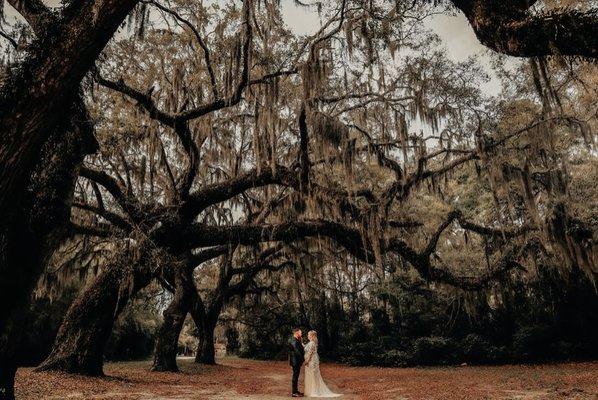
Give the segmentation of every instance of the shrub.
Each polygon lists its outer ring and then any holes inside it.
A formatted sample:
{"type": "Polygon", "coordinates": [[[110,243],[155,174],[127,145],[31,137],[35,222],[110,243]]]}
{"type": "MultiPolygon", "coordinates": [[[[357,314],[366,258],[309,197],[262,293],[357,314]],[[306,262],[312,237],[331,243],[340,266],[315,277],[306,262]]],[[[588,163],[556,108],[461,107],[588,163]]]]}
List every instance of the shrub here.
{"type": "Polygon", "coordinates": [[[470,334],[463,338],[460,343],[462,358],[463,361],[468,363],[477,364],[487,362],[489,358],[488,352],[490,347],[488,341],[479,335],[475,334],[470,334]]]}
{"type": "Polygon", "coordinates": [[[413,356],[410,352],[399,350],[394,349],[385,352],[382,364],[380,364],[381,366],[392,367],[405,367],[413,365],[413,356]]]}
{"type": "Polygon", "coordinates": [[[495,364],[507,362],[509,359],[509,352],[506,346],[489,346],[487,352],[487,358],[485,362],[495,364]]]}
{"type": "Polygon", "coordinates": [[[411,365],[412,355],[401,343],[401,338],[383,337],[378,340],[364,343],[350,343],[340,348],[337,355],[342,362],[355,366],[368,366],[395,367],[411,365]]]}
{"type": "Polygon", "coordinates": [[[352,343],[339,349],[340,358],[342,362],[355,366],[360,366],[379,365],[382,360],[381,352],[384,350],[376,343],[352,343]]]}
{"type": "Polygon", "coordinates": [[[553,341],[553,336],[550,328],[542,325],[536,325],[534,326],[526,326],[519,329],[513,336],[513,346],[512,344],[513,357],[518,360],[535,361],[547,358],[549,356],[553,341]]]}
{"type": "Polygon", "coordinates": [[[457,361],[460,355],[459,347],[455,341],[449,338],[434,336],[428,337],[421,337],[415,340],[413,346],[413,362],[420,365],[428,365],[439,364],[444,365],[454,363],[457,361]]]}
{"type": "Polygon", "coordinates": [[[286,339],[278,339],[267,336],[253,335],[249,335],[245,334],[242,342],[243,344],[239,349],[238,353],[240,357],[248,358],[252,358],[264,360],[283,360],[287,358],[287,354],[288,352],[286,339]]]}
{"type": "Polygon", "coordinates": [[[137,299],[126,307],[116,321],[113,328],[105,350],[105,357],[110,360],[127,360],[144,359],[150,357],[154,348],[154,340],[157,329],[161,322],[160,317],[156,310],[144,303],[142,299],[137,299]]]}

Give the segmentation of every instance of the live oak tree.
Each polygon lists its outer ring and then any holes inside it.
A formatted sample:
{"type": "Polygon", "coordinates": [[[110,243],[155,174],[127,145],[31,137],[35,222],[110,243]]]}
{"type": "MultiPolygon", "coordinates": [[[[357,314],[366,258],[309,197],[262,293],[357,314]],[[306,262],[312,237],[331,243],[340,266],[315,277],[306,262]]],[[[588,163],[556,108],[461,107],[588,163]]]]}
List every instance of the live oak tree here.
{"type": "MultiPolygon", "coordinates": [[[[66,4],[58,11],[52,11],[40,1],[8,2],[27,22],[35,36],[22,60],[9,65],[4,73],[0,89],[0,227],[0,300],[3,305],[0,315],[0,398],[14,398],[13,383],[16,367],[15,352],[24,321],[31,291],[46,261],[65,235],[69,218],[70,204],[77,168],[85,154],[96,151],[87,114],[80,98],[80,82],[130,10],[135,6],[136,1],[95,1],[82,4],[75,2],[66,4]]],[[[11,35],[3,34],[3,40],[11,35]]]]}
{"type": "MultiPolygon", "coordinates": [[[[469,221],[458,212],[446,210],[435,228],[411,245],[400,238],[401,229],[413,229],[423,224],[391,219],[397,211],[397,199],[402,202],[422,183],[437,180],[460,166],[490,155],[492,150],[545,123],[541,119],[498,137],[495,143],[484,144],[471,139],[472,126],[463,125],[483,112],[470,106],[480,100],[476,90],[453,77],[476,74],[471,65],[453,65],[436,52],[411,59],[394,71],[384,67],[397,46],[390,31],[374,42],[368,30],[385,29],[384,24],[363,25],[369,10],[345,4],[333,13],[329,23],[311,39],[298,43],[299,54],[291,52],[292,65],[271,64],[273,48],[259,45],[273,37],[256,37],[249,17],[253,11],[273,27],[279,26],[275,9],[260,11],[257,7],[231,8],[220,24],[213,45],[230,46],[241,56],[214,63],[214,51],[184,12],[149,3],[185,29],[181,34],[190,36],[190,49],[202,49],[189,55],[201,69],[186,69],[179,58],[185,54],[172,40],[175,32],[146,32],[147,44],[172,46],[172,50],[155,59],[143,60],[143,70],[134,57],[139,41],[122,42],[118,59],[124,72],[138,71],[155,89],[138,88],[124,79],[111,79],[100,69],[94,79],[108,90],[109,107],[101,109],[113,118],[132,118],[132,127],[123,127],[117,119],[106,118],[108,128],[122,134],[132,130],[131,144],[123,149],[117,142],[108,141],[112,155],[81,171],[95,195],[75,206],[111,224],[107,230],[81,226],[77,230],[100,236],[146,234],[148,242],[177,256],[189,257],[200,247],[231,245],[253,245],[265,241],[291,241],[309,236],[333,239],[359,259],[382,267],[384,254],[393,252],[412,265],[423,278],[471,289],[481,288],[515,267],[530,248],[528,244],[518,244],[496,255],[496,267],[479,277],[453,275],[449,267],[435,267],[432,261],[441,236],[456,220],[462,228],[493,237],[500,234],[522,236],[532,228],[489,228],[469,221]],[[250,214],[254,204],[266,204],[274,198],[269,186],[291,191],[266,224],[238,224],[226,216],[231,204],[241,205],[250,214]],[[418,116],[437,131],[441,123],[448,124],[439,137],[440,149],[427,154],[425,142],[431,138],[409,134],[406,120],[418,116]],[[364,70],[356,63],[343,61],[344,48],[329,45],[332,39],[342,34],[352,57],[378,69],[379,77],[374,83],[372,71],[364,70]],[[225,34],[229,19],[241,21],[241,34],[225,34]],[[389,185],[357,186],[358,176],[374,183],[389,181],[389,185]],[[336,56],[344,74],[331,71],[336,56]],[[245,191],[263,187],[259,198],[245,191]],[[300,155],[287,147],[299,141],[300,155]],[[110,193],[112,211],[102,193],[110,193]],[[380,44],[385,45],[390,54],[381,52],[380,44]],[[162,69],[166,66],[176,66],[170,73],[162,69]],[[379,167],[368,167],[374,159],[379,167]],[[292,78],[300,72],[301,82],[292,78]],[[97,169],[109,169],[114,176],[97,169]],[[298,222],[287,219],[302,216],[298,222]]],[[[166,323],[158,338],[155,369],[176,369],[173,352],[184,317],[193,304],[184,294],[194,292],[184,257],[169,274],[175,299],[166,311],[166,323]]],[[[91,362],[71,362],[81,350],[71,335],[87,329],[69,321],[68,314],[52,354],[41,367],[96,374],[101,373],[101,360],[96,355],[91,362]]],[[[400,44],[418,47],[416,33],[400,44]]],[[[101,341],[92,343],[101,350],[101,341]]],[[[90,305],[78,310],[96,309],[90,305]]]]}
{"type": "Polygon", "coordinates": [[[195,362],[206,364],[215,364],[214,333],[221,314],[226,306],[237,299],[252,295],[258,295],[263,292],[270,290],[270,286],[260,284],[260,275],[276,276],[285,269],[297,268],[297,264],[293,261],[288,259],[290,255],[288,250],[279,245],[267,249],[261,252],[252,261],[251,253],[241,256],[235,263],[234,253],[229,252],[220,262],[216,264],[215,275],[209,279],[209,275],[202,269],[202,275],[208,275],[207,284],[200,285],[196,306],[192,308],[191,314],[197,326],[199,339],[195,358],[195,362]],[[246,261],[244,265],[235,268],[234,264],[241,264],[241,260],[246,261]]]}
{"type": "MultiPolygon", "coordinates": [[[[478,160],[495,173],[488,161],[500,147],[533,131],[560,129],[572,120],[561,115],[534,114],[511,129],[497,129],[479,104],[472,87],[447,86],[445,82],[458,82],[469,67],[451,64],[425,46],[430,37],[418,29],[421,16],[430,10],[425,3],[335,1],[323,10],[328,19],[318,34],[299,41],[280,25],[280,4],[262,1],[238,3],[216,10],[143,1],[140,32],[171,49],[171,54],[142,59],[134,69],[127,69],[127,49],[134,53],[147,43],[142,35],[120,41],[121,50],[108,55],[94,75],[97,83],[123,96],[101,93],[96,115],[115,128],[113,139],[132,131],[141,139],[123,152],[115,145],[104,161],[101,155],[78,172],[83,156],[96,150],[79,84],[136,1],[116,1],[67,4],[55,12],[36,1],[14,2],[13,6],[27,21],[35,34],[20,62],[10,65],[3,77],[0,98],[0,278],[1,322],[0,355],[2,395],[11,398],[15,364],[13,350],[32,288],[49,256],[69,232],[131,239],[142,254],[165,249],[176,258],[198,248],[228,244],[253,245],[257,243],[319,236],[334,240],[360,260],[382,266],[384,253],[394,253],[412,266],[423,278],[476,289],[516,266],[530,246],[523,241],[495,255],[497,269],[476,278],[458,276],[433,260],[440,237],[458,221],[461,227],[496,237],[496,228],[474,223],[448,208],[431,233],[410,236],[420,242],[407,243],[401,204],[423,185],[432,185],[455,169],[478,160]],[[282,211],[261,224],[219,225],[213,215],[206,220],[197,217],[209,208],[229,200],[247,211],[285,191],[292,192],[281,207],[298,220],[289,222],[282,211]],[[88,183],[79,193],[96,194],[92,203],[80,197],[75,208],[98,215],[98,226],[69,225],[70,204],[77,173],[88,183]],[[442,135],[413,135],[406,122],[416,116],[442,135]],[[405,47],[425,51],[410,64],[408,55],[393,66],[391,57],[405,47]],[[131,151],[139,142],[149,146],[146,155],[131,151]],[[210,40],[205,33],[210,23],[216,28],[210,40]],[[160,14],[168,23],[152,26],[160,14]],[[428,152],[428,140],[437,141],[434,151],[428,152]],[[133,192],[133,183],[141,186],[141,192],[133,192]],[[359,180],[380,178],[361,185],[359,180]],[[428,67],[437,72],[427,76],[428,67]]],[[[528,2],[479,1],[452,2],[466,15],[481,42],[497,51],[517,56],[572,55],[595,58],[595,10],[579,8],[536,13],[528,2]]],[[[135,287],[128,278],[114,284],[111,289],[98,290],[97,305],[117,287],[135,287]]],[[[562,229],[552,229],[565,249],[577,240],[562,229]]],[[[1,39],[14,48],[14,32],[3,33],[1,39]]],[[[74,344],[58,352],[69,358],[79,345],[74,344]]],[[[529,175],[524,164],[520,179],[529,190],[529,175]]],[[[500,230],[519,232],[521,227],[502,224],[500,230]]],[[[97,353],[89,371],[100,373],[97,353]]],[[[539,214],[533,220],[536,229],[548,216],[539,214]]],[[[524,199],[533,215],[530,189],[524,199]]],[[[591,265],[592,257],[582,256],[583,264],[591,265]]],[[[106,310],[119,309],[113,299],[106,310]]],[[[577,124],[577,130],[587,131],[584,124],[577,124]]],[[[537,77],[544,80],[541,65],[537,77]]],[[[66,326],[62,335],[71,338],[66,326]]]]}
{"type": "MultiPolygon", "coordinates": [[[[304,326],[317,329],[319,333],[334,332],[339,321],[348,330],[336,334],[338,340],[353,340],[352,327],[386,322],[386,327],[370,328],[380,335],[393,323],[393,332],[418,328],[418,322],[402,321],[403,313],[413,299],[421,296],[432,304],[434,295],[447,296],[447,304],[461,305],[476,318],[484,318],[493,310],[508,306],[513,300],[513,292],[526,296],[534,296],[542,291],[535,285],[544,284],[538,277],[555,274],[563,289],[583,275],[590,289],[596,278],[595,221],[595,191],[588,181],[596,178],[595,158],[589,156],[595,137],[595,106],[590,105],[597,94],[590,83],[595,79],[595,66],[590,64],[564,63],[557,61],[534,60],[502,74],[507,81],[501,101],[494,104],[484,124],[497,132],[510,130],[514,125],[542,115],[549,119],[558,114],[563,123],[529,130],[500,148],[495,148],[490,155],[462,166],[427,188],[421,187],[402,202],[402,209],[411,219],[405,229],[414,236],[423,231],[430,235],[435,232],[425,225],[445,218],[447,205],[458,208],[464,217],[486,222],[485,229],[462,219],[465,230],[456,225],[447,227],[436,247],[433,258],[469,274],[486,263],[509,241],[513,242],[515,231],[493,234],[488,225],[500,226],[507,221],[517,221],[519,237],[528,237],[531,256],[521,269],[473,294],[442,285],[428,283],[413,274],[401,259],[385,259],[383,269],[370,269],[352,260],[338,260],[336,252],[316,242],[305,248],[306,266],[297,277],[277,277],[277,292],[234,305],[225,318],[225,325],[242,332],[243,344],[253,349],[246,354],[258,356],[263,349],[276,350],[282,334],[299,321],[304,326]],[[255,334],[267,339],[254,339],[255,334]],[[297,318],[289,321],[287,315],[297,318]]],[[[417,313],[422,309],[415,303],[410,311],[417,313]]],[[[369,340],[361,335],[354,339],[359,342],[369,340]]],[[[577,303],[576,309],[592,310],[577,303]]],[[[516,308],[507,317],[515,319],[516,308]]],[[[512,307],[522,306],[519,299],[512,307]]],[[[591,319],[589,310],[583,318],[591,319]]],[[[440,324],[443,318],[435,317],[440,324]]]]}

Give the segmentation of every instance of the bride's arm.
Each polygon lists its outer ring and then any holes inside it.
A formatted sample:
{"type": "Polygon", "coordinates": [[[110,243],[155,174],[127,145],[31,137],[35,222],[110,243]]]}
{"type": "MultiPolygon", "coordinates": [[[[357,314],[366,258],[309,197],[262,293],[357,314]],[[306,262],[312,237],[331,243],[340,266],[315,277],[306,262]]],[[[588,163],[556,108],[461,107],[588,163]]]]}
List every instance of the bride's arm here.
{"type": "Polygon", "coordinates": [[[309,347],[305,360],[304,365],[308,365],[311,360],[315,351],[315,345],[311,344],[309,347]]]}

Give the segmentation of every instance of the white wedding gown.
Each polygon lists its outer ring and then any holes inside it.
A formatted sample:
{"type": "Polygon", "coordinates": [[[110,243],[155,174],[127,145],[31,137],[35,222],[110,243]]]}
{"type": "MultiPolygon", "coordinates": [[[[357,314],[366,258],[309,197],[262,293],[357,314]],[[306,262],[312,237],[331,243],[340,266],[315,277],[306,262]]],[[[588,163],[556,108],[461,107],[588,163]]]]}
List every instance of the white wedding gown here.
{"type": "Polygon", "coordinates": [[[321,376],[319,365],[319,358],[317,350],[317,344],[311,341],[305,346],[305,360],[309,360],[308,364],[305,366],[304,375],[305,379],[304,386],[304,395],[308,397],[339,397],[343,395],[337,394],[329,390],[321,376]]]}

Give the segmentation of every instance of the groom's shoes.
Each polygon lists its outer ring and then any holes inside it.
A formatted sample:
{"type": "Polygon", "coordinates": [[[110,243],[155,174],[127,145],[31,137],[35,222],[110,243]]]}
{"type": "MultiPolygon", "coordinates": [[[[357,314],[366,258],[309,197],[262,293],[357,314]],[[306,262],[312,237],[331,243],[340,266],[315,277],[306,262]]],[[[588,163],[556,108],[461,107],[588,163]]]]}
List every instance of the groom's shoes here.
{"type": "Polygon", "coordinates": [[[293,392],[292,397],[304,397],[304,394],[300,392],[296,392],[298,393],[294,393],[293,392]]]}

